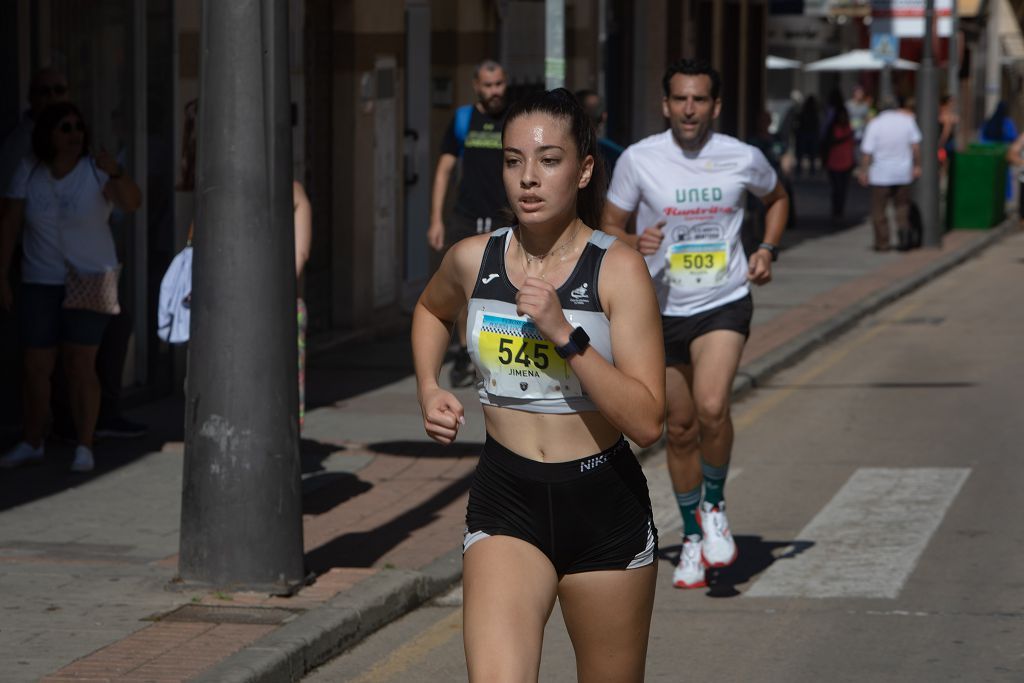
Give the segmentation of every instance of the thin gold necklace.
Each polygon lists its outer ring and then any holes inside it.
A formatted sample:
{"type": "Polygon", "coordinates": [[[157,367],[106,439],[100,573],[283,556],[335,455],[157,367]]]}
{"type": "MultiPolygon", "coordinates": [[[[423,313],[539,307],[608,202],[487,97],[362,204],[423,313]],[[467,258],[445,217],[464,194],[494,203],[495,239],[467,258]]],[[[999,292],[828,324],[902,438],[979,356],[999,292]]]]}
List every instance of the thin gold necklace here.
{"type": "Polygon", "coordinates": [[[554,247],[547,252],[541,255],[534,255],[528,252],[523,243],[521,226],[517,226],[518,234],[518,241],[521,253],[524,261],[523,266],[524,275],[529,276],[526,269],[528,265],[536,261],[541,262],[544,267],[538,275],[543,280],[547,267],[544,262],[547,257],[557,254],[560,254],[560,262],[566,261],[568,257],[566,251],[573,243],[581,228],[582,222],[577,219],[575,227],[569,239],[559,246],[554,247]]]}

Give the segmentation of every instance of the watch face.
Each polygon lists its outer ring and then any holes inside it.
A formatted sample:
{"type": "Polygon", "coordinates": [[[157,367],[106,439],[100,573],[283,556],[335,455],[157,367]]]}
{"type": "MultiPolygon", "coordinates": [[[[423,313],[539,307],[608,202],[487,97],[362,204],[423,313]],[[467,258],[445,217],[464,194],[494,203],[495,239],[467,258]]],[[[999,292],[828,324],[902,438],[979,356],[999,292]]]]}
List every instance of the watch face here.
{"type": "Polygon", "coordinates": [[[582,327],[576,327],[569,337],[575,345],[581,350],[588,344],[590,340],[589,336],[582,327]]]}

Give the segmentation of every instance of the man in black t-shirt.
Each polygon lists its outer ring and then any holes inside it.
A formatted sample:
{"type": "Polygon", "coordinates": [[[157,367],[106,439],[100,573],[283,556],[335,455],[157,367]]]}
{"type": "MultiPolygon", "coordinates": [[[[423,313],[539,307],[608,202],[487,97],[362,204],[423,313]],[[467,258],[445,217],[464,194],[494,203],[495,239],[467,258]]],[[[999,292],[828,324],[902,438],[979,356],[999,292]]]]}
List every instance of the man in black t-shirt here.
{"type": "MultiPolygon", "coordinates": [[[[505,111],[507,82],[504,69],[495,61],[487,60],[478,65],[474,73],[473,86],[478,102],[457,111],[445,133],[433,183],[430,221],[427,239],[433,250],[440,251],[465,237],[495,230],[508,220],[507,201],[502,179],[502,157],[501,134],[505,111]],[[443,215],[444,200],[452,172],[461,158],[461,170],[454,209],[446,226],[443,215]]],[[[468,386],[474,382],[474,376],[466,345],[465,319],[461,316],[457,324],[461,348],[449,375],[453,386],[468,386]]]]}

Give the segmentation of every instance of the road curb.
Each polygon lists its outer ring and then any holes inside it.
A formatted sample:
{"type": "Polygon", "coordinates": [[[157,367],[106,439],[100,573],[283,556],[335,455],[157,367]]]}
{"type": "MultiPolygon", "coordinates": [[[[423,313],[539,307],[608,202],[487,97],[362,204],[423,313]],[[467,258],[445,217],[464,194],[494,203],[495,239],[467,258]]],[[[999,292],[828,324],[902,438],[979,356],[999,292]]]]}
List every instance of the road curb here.
{"type": "MultiPolygon", "coordinates": [[[[196,683],[293,683],[379,629],[447,590],[461,580],[462,562],[460,546],[418,571],[386,569],[366,579],[321,606],[308,611],[192,679],[196,683]]],[[[938,276],[969,259],[1016,230],[1017,221],[1014,217],[988,232],[982,238],[944,255],[917,273],[862,300],[740,369],[733,385],[734,398],[756,387],[769,376],[794,363],[816,347],[844,332],[865,317],[920,287],[938,276]]],[[[635,450],[642,461],[664,447],[664,437],[650,447],[635,450]]]]}
{"type": "Polygon", "coordinates": [[[385,569],[364,580],[321,606],[308,611],[192,679],[193,683],[290,683],[301,680],[308,672],[354,645],[375,631],[449,589],[461,579],[462,563],[460,547],[454,549],[420,570],[385,569]]]}

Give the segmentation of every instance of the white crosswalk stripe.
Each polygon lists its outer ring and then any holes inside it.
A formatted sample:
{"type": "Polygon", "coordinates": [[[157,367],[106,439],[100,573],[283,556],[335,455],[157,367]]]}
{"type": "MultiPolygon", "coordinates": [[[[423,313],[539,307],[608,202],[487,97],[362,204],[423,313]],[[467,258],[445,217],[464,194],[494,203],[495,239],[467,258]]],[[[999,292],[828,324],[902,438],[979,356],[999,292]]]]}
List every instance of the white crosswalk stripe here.
{"type": "Polygon", "coordinates": [[[860,468],[833,498],[797,536],[796,541],[814,543],[805,551],[775,562],[745,594],[749,597],[865,598],[896,598],[969,474],[970,468],[860,468]]]}

